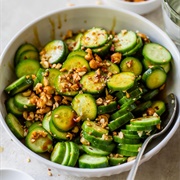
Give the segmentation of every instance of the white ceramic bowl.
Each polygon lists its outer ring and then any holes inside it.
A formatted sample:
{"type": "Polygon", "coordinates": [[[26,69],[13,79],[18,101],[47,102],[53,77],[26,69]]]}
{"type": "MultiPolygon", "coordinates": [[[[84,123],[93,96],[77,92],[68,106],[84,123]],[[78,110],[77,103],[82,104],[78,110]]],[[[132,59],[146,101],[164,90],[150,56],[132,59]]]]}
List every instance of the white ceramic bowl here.
{"type": "Polygon", "coordinates": [[[161,3],[161,0],[147,0],[143,2],[128,2],[124,0],[105,0],[105,2],[109,5],[115,6],[121,9],[125,9],[138,14],[145,14],[149,13],[159,7],[161,3]]]}
{"type": "Polygon", "coordinates": [[[11,179],[16,180],[34,180],[32,177],[25,173],[21,171],[14,169],[0,169],[0,179],[3,180],[13,180],[11,179]]]}
{"type": "MultiPolygon", "coordinates": [[[[76,31],[80,29],[87,29],[96,26],[105,28],[109,30],[114,30],[118,32],[122,29],[127,29],[135,31],[138,30],[148,35],[152,41],[157,42],[169,49],[174,59],[172,63],[172,72],[170,75],[168,84],[167,93],[171,92],[177,95],[179,101],[180,99],[180,95],[179,91],[180,83],[179,79],[180,75],[179,66],[180,68],[179,54],[178,50],[171,40],[162,30],[146,19],[136,14],[124,10],[120,10],[117,8],[113,8],[102,6],[93,6],[85,7],[79,6],[81,7],[73,7],[54,12],[44,16],[31,23],[23,29],[10,41],[1,57],[0,66],[0,118],[3,126],[15,143],[32,156],[49,166],[60,169],[61,173],[75,176],[94,177],[107,176],[127,171],[131,168],[133,161],[117,166],[98,169],[82,169],[63,166],[52,162],[36,154],[27,148],[15,137],[6,124],[4,119],[6,114],[4,103],[6,97],[3,91],[8,84],[14,80],[13,63],[13,59],[15,52],[20,45],[25,42],[29,42],[38,45],[44,45],[54,38],[60,38],[60,35],[65,34],[67,30],[71,29],[76,31]]],[[[142,163],[148,160],[162,149],[174,134],[178,127],[180,121],[176,121],[167,136],[159,138],[153,141],[151,145],[142,159],[141,162],[142,163]]],[[[179,110],[176,118],[180,120],[179,115],[179,110]]]]}

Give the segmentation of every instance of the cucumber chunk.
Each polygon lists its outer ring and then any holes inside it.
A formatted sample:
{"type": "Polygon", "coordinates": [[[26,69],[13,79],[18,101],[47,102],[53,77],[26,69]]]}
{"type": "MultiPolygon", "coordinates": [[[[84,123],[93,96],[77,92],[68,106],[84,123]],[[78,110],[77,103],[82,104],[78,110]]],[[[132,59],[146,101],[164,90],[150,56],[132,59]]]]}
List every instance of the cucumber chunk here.
{"type": "Polygon", "coordinates": [[[78,145],[73,142],[69,142],[70,146],[70,152],[69,157],[70,155],[69,161],[67,165],[73,167],[75,166],[78,160],[79,156],[79,149],[78,145]]]}
{"type": "Polygon", "coordinates": [[[38,71],[40,67],[40,62],[36,60],[32,59],[28,59],[24,61],[20,61],[17,65],[15,69],[15,72],[18,78],[19,78],[25,75],[35,75],[38,71]]]}
{"type": "Polygon", "coordinates": [[[122,31],[116,36],[115,37],[115,44],[114,42],[115,51],[118,52],[124,53],[129,51],[135,47],[137,42],[137,36],[135,32],[131,31],[122,31]]]}
{"type": "Polygon", "coordinates": [[[74,127],[75,125],[74,117],[75,118],[76,117],[76,113],[75,112],[70,106],[62,105],[58,107],[52,111],[52,116],[51,118],[53,123],[55,127],[61,131],[68,131],[74,127]]]}
{"type": "Polygon", "coordinates": [[[51,152],[53,147],[53,140],[51,136],[43,127],[39,126],[38,126],[34,128],[27,134],[27,135],[25,139],[25,143],[28,148],[37,153],[51,152]]]}
{"type": "Polygon", "coordinates": [[[6,87],[5,90],[8,94],[12,95],[12,96],[29,88],[33,83],[33,81],[31,77],[26,77],[25,75],[21,77],[16,80],[6,87]]]}
{"type": "Polygon", "coordinates": [[[92,71],[84,75],[80,81],[80,83],[82,86],[82,88],[83,92],[93,94],[98,94],[102,93],[103,89],[104,91],[105,85],[105,81],[103,77],[101,78],[98,77],[95,71],[92,71]],[[97,80],[100,79],[102,80],[97,80]]]}
{"type": "Polygon", "coordinates": [[[82,125],[82,127],[83,131],[87,133],[98,137],[102,137],[103,134],[108,134],[109,131],[107,129],[103,128],[102,127],[97,125],[94,121],[84,121],[82,125]]]}
{"type": "Polygon", "coordinates": [[[141,74],[143,69],[142,62],[141,64],[140,60],[134,57],[126,57],[126,58],[122,60],[120,64],[120,68],[121,72],[132,72],[137,76],[141,74]]]}
{"type": "Polygon", "coordinates": [[[151,106],[160,117],[166,110],[166,107],[165,102],[160,100],[155,100],[157,101],[152,101],[152,105],[151,106]]]}
{"type": "Polygon", "coordinates": [[[134,125],[149,126],[151,126],[159,124],[161,121],[159,116],[144,116],[146,117],[141,117],[133,119],[131,119],[130,123],[134,125]]]}
{"type": "Polygon", "coordinates": [[[155,89],[160,87],[166,82],[167,76],[167,75],[163,68],[162,68],[158,66],[153,66],[155,67],[150,68],[143,73],[142,78],[143,81],[149,89],[155,89]]]}
{"type": "Polygon", "coordinates": [[[96,118],[97,112],[97,107],[96,102],[93,96],[89,94],[83,93],[85,94],[79,94],[75,96],[72,102],[72,107],[76,113],[77,113],[79,117],[80,116],[82,120],[94,120],[96,118]]]}
{"type": "Polygon", "coordinates": [[[61,63],[64,62],[67,56],[67,54],[68,50],[66,44],[61,40],[54,40],[46,44],[44,48],[41,50],[40,55],[40,60],[43,61],[47,61],[51,64],[57,63],[61,63]]]}
{"type": "Polygon", "coordinates": [[[23,54],[22,52],[19,58],[19,62],[18,63],[21,61],[29,59],[39,60],[39,53],[37,51],[31,50],[26,50],[28,51],[24,51],[23,54]]]}
{"type": "Polygon", "coordinates": [[[145,44],[142,51],[143,56],[147,59],[153,62],[153,63],[160,64],[165,64],[171,61],[172,57],[170,53],[166,48],[161,45],[157,43],[147,43],[149,44],[145,44]]]}
{"type": "Polygon", "coordinates": [[[116,91],[127,90],[133,86],[135,81],[135,74],[131,72],[121,72],[119,73],[114,75],[108,80],[107,84],[108,88],[112,91],[116,91]]]}
{"type": "Polygon", "coordinates": [[[28,43],[24,43],[26,44],[22,44],[17,50],[15,54],[15,58],[14,59],[15,65],[17,65],[19,61],[20,57],[20,56],[23,52],[31,50],[32,52],[32,50],[36,52],[38,52],[37,48],[32,44],[28,43]]]}
{"type": "Polygon", "coordinates": [[[99,149],[95,147],[84,145],[82,145],[83,149],[87,154],[91,155],[102,156],[106,156],[110,154],[110,152],[103,150],[99,149]]]}
{"type": "Polygon", "coordinates": [[[110,166],[114,166],[122,164],[126,162],[127,161],[127,157],[121,157],[123,156],[117,157],[111,157],[110,155],[109,160],[109,164],[110,166]]]}
{"type": "Polygon", "coordinates": [[[79,159],[79,167],[82,168],[100,168],[107,167],[108,165],[108,161],[107,157],[103,156],[97,156],[85,154],[84,154],[80,156],[79,159]]]}
{"type": "Polygon", "coordinates": [[[24,131],[23,127],[17,118],[13,114],[9,113],[8,113],[5,118],[7,124],[10,129],[17,138],[20,139],[24,138],[24,131]]]}
{"type": "Polygon", "coordinates": [[[65,142],[66,152],[65,150],[64,158],[61,164],[65,166],[67,166],[69,162],[71,149],[70,148],[70,143],[69,142],[65,142]]]}
{"type": "Polygon", "coordinates": [[[93,29],[88,29],[83,35],[81,39],[81,45],[82,47],[91,48],[95,48],[99,47],[103,45],[107,42],[108,38],[108,35],[106,30],[101,28],[91,28],[93,29]]]}
{"type": "Polygon", "coordinates": [[[22,93],[19,93],[15,95],[14,98],[14,104],[22,111],[34,111],[36,108],[36,106],[30,102],[30,97],[25,96],[24,97],[22,93]]]}
{"type": "Polygon", "coordinates": [[[56,145],[55,145],[50,157],[51,161],[61,164],[64,158],[65,153],[66,151],[66,147],[64,142],[57,142],[56,145]]]}
{"type": "Polygon", "coordinates": [[[98,106],[98,110],[97,108],[98,114],[103,114],[110,113],[114,112],[117,108],[117,102],[115,101],[114,101],[110,102],[110,103],[106,105],[102,105],[98,106]]]}

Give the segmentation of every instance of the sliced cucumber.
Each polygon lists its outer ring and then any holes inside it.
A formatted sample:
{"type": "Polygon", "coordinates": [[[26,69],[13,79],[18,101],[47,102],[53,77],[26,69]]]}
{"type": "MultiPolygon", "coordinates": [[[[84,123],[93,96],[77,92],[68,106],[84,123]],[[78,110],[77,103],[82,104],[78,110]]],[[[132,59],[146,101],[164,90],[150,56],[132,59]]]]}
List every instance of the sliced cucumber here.
{"type": "Polygon", "coordinates": [[[114,142],[116,142],[122,144],[138,144],[142,141],[139,139],[131,139],[123,137],[117,136],[119,135],[115,135],[113,136],[114,142]]]}
{"type": "Polygon", "coordinates": [[[14,98],[14,104],[22,111],[34,111],[36,108],[35,104],[32,104],[30,101],[30,97],[25,96],[24,97],[22,93],[19,93],[15,95],[14,98]]]}
{"type": "Polygon", "coordinates": [[[43,61],[47,61],[51,64],[57,63],[61,63],[64,62],[67,56],[67,54],[68,50],[66,44],[61,40],[54,40],[46,44],[44,48],[41,50],[40,55],[40,60],[43,61]]]}
{"type": "Polygon", "coordinates": [[[167,75],[163,68],[162,68],[158,66],[153,66],[155,67],[150,68],[143,73],[142,78],[143,81],[149,89],[155,89],[160,87],[166,82],[167,76],[167,75]]]}
{"type": "Polygon", "coordinates": [[[46,129],[50,134],[51,130],[50,132],[50,127],[49,123],[51,119],[51,115],[52,114],[49,113],[45,114],[45,115],[42,121],[42,125],[44,129],[46,129]]]}
{"type": "Polygon", "coordinates": [[[134,116],[133,115],[131,112],[129,112],[119,117],[114,120],[110,121],[110,124],[109,122],[108,126],[111,131],[113,131],[119,128],[123,125],[130,121],[134,116]]]}
{"type": "Polygon", "coordinates": [[[70,158],[69,156],[69,161],[67,165],[73,167],[75,166],[78,160],[79,156],[79,149],[78,145],[73,142],[69,142],[70,146],[70,155],[69,153],[70,158]]]}
{"type": "Polygon", "coordinates": [[[83,50],[79,49],[81,50],[76,50],[72,51],[68,54],[67,58],[69,58],[73,56],[82,56],[84,58],[87,53],[83,50]]]}
{"type": "Polygon", "coordinates": [[[38,60],[39,60],[39,53],[37,51],[31,50],[26,50],[28,51],[24,51],[23,54],[22,52],[19,58],[19,62],[18,63],[23,60],[31,59],[38,60]]]}
{"type": "Polygon", "coordinates": [[[117,148],[117,153],[118,153],[124,156],[137,156],[138,152],[134,152],[126,150],[119,148],[118,150],[117,148]]]}
{"type": "Polygon", "coordinates": [[[110,155],[109,160],[109,164],[110,166],[114,166],[122,164],[126,162],[127,161],[127,157],[121,157],[123,156],[119,157],[114,156],[116,157],[111,157],[110,155]]]}
{"type": "Polygon", "coordinates": [[[94,143],[96,144],[108,146],[109,145],[112,143],[113,139],[111,135],[104,135],[101,137],[96,137],[92,135],[85,132],[83,132],[83,137],[91,143],[95,142],[94,143]]]}
{"type": "Polygon", "coordinates": [[[23,52],[30,50],[32,50],[36,52],[38,52],[37,48],[32,44],[28,43],[24,43],[26,44],[22,44],[17,50],[15,54],[15,58],[14,59],[15,65],[18,64],[20,56],[23,52]]]}
{"type": "Polygon", "coordinates": [[[86,68],[87,71],[90,71],[90,68],[88,62],[84,57],[77,55],[76,56],[72,56],[67,58],[65,62],[63,64],[62,68],[64,68],[68,71],[71,71],[72,69],[85,68],[86,68]]]}
{"type": "Polygon", "coordinates": [[[135,81],[135,74],[131,72],[121,72],[119,73],[114,75],[108,80],[107,85],[110,90],[113,91],[127,90],[133,86],[135,81]]]}
{"type": "Polygon", "coordinates": [[[80,81],[81,86],[82,84],[82,88],[83,92],[93,94],[99,94],[104,90],[105,86],[105,81],[103,77],[101,78],[98,77],[95,71],[92,71],[83,76],[81,80],[80,81]]]}
{"type": "Polygon", "coordinates": [[[166,106],[164,101],[160,100],[155,100],[157,101],[152,101],[152,105],[151,106],[160,117],[166,110],[166,106]]]}
{"type": "Polygon", "coordinates": [[[109,104],[105,105],[101,105],[97,107],[98,114],[102,114],[111,113],[115,111],[116,109],[117,111],[117,102],[115,101],[110,102],[109,104]]]}
{"type": "Polygon", "coordinates": [[[160,90],[158,89],[153,89],[155,90],[150,90],[143,95],[142,98],[144,101],[152,100],[152,99],[156,97],[156,95],[158,95],[160,90]]]}
{"type": "Polygon", "coordinates": [[[134,57],[126,57],[126,58],[122,60],[120,64],[120,68],[121,72],[132,72],[137,76],[141,74],[143,69],[142,62],[141,64],[140,60],[134,57]]]}
{"type": "Polygon", "coordinates": [[[15,72],[18,78],[19,78],[25,75],[35,75],[38,71],[40,67],[40,65],[39,61],[32,59],[28,59],[24,61],[20,61],[17,65],[15,69],[15,72]]]}
{"type": "Polygon", "coordinates": [[[172,57],[170,53],[166,48],[161,45],[157,43],[148,43],[144,45],[142,52],[143,56],[147,59],[153,62],[153,63],[160,64],[165,64],[171,61],[172,57]]]}
{"type": "Polygon", "coordinates": [[[6,108],[8,113],[12,113],[14,115],[18,117],[18,116],[22,116],[23,112],[24,111],[22,111],[18,108],[17,107],[14,103],[14,97],[12,97],[8,99],[5,104],[6,104],[6,108]]]}
{"type": "Polygon", "coordinates": [[[66,147],[64,142],[57,142],[55,145],[50,157],[51,161],[61,164],[64,158],[65,153],[66,151],[66,147]]]}
{"type": "Polygon", "coordinates": [[[118,147],[120,149],[132,152],[139,152],[139,151],[142,146],[142,144],[119,144],[118,147]]]}
{"type": "Polygon", "coordinates": [[[95,48],[99,47],[103,45],[107,42],[108,38],[108,35],[106,30],[101,28],[91,28],[93,29],[88,29],[83,35],[81,39],[81,45],[82,47],[91,48],[95,48]]]}
{"type": "Polygon", "coordinates": [[[87,154],[91,155],[102,156],[106,156],[110,154],[110,152],[103,150],[99,149],[95,147],[84,145],[82,145],[83,149],[87,154]]]}
{"type": "Polygon", "coordinates": [[[66,152],[65,150],[64,158],[61,164],[65,166],[67,166],[69,162],[71,149],[70,144],[69,142],[65,142],[66,152]]]}
{"type": "Polygon", "coordinates": [[[17,138],[20,139],[24,138],[24,131],[23,127],[17,118],[13,114],[9,113],[8,113],[5,118],[7,124],[10,129],[17,138]]]}
{"type": "Polygon", "coordinates": [[[97,156],[85,154],[84,154],[80,156],[79,159],[79,167],[82,168],[100,168],[107,167],[108,165],[108,161],[107,157],[103,156],[97,156]]]}
{"type": "Polygon", "coordinates": [[[83,94],[79,94],[75,96],[72,102],[72,107],[76,113],[77,113],[79,117],[80,116],[82,120],[94,120],[96,118],[97,112],[97,107],[96,102],[93,96],[89,94],[85,94],[85,93],[83,94]]]}
{"type": "Polygon", "coordinates": [[[25,75],[21,77],[16,80],[6,87],[5,90],[8,94],[12,95],[12,96],[29,88],[33,83],[33,81],[31,77],[26,77],[25,75]]]}
{"type": "Polygon", "coordinates": [[[75,112],[70,106],[62,105],[58,107],[52,111],[52,116],[51,118],[53,123],[55,127],[61,131],[68,131],[74,127],[75,125],[74,117],[75,118],[76,117],[76,113],[75,112]]]}
{"type": "Polygon", "coordinates": [[[149,126],[151,126],[159,124],[161,121],[160,117],[158,116],[143,116],[145,117],[134,118],[136,119],[131,119],[130,123],[134,125],[149,126]]]}
{"type": "Polygon", "coordinates": [[[120,72],[120,70],[117,64],[115,64],[108,60],[105,60],[105,61],[108,65],[108,69],[107,67],[108,72],[111,72],[112,74],[116,74],[120,72]]]}
{"type": "Polygon", "coordinates": [[[107,129],[103,128],[102,127],[97,125],[94,121],[84,121],[82,125],[82,127],[83,131],[87,133],[98,137],[102,137],[103,134],[107,135],[109,131],[107,129]]]}
{"type": "Polygon", "coordinates": [[[38,126],[34,128],[27,134],[27,135],[25,139],[25,143],[28,148],[37,153],[51,152],[53,147],[53,140],[51,136],[43,127],[38,126]]]}
{"type": "Polygon", "coordinates": [[[135,32],[131,31],[121,31],[116,37],[115,35],[115,40],[114,40],[115,42],[114,43],[115,51],[118,52],[124,53],[129,51],[135,47],[137,42],[137,36],[135,32]]]}
{"type": "Polygon", "coordinates": [[[49,122],[49,126],[50,132],[51,132],[53,137],[58,140],[62,141],[65,140],[69,140],[67,134],[68,136],[68,132],[65,132],[61,131],[58,129],[56,127],[53,123],[51,119],[49,122]]]}
{"type": "Polygon", "coordinates": [[[42,123],[39,121],[35,121],[37,122],[33,122],[28,128],[28,132],[32,131],[34,128],[38,127],[42,127],[42,123]]]}
{"type": "Polygon", "coordinates": [[[140,125],[128,124],[127,126],[126,124],[126,129],[132,131],[151,131],[155,129],[155,126],[144,126],[140,125]]]}

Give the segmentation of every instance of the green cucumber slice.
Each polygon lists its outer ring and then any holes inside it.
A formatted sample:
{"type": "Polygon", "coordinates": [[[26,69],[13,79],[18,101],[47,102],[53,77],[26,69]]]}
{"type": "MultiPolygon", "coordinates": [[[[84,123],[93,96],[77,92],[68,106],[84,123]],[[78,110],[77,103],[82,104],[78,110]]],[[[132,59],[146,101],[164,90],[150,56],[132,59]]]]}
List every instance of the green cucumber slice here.
{"type": "Polygon", "coordinates": [[[74,127],[75,125],[75,123],[74,118],[76,117],[76,113],[75,112],[71,107],[71,106],[62,105],[58,107],[52,111],[52,115],[51,118],[53,123],[55,127],[61,131],[68,131],[74,127]]]}
{"type": "Polygon", "coordinates": [[[32,44],[28,43],[26,43],[21,45],[20,45],[15,54],[15,58],[14,59],[15,65],[17,65],[19,61],[20,55],[24,52],[30,50],[34,50],[32,51],[38,52],[37,48],[32,44]]]}
{"type": "Polygon", "coordinates": [[[5,118],[7,124],[10,129],[17,138],[20,139],[24,138],[24,131],[23,127],[17,118],[13,114],[9,113],[8,113],[5,118]]]}
{"type": "Polygon", "coordinates": [[[137,42],[137,36],[135,32],[131,31],[121,31],[118,35],[114,37],[114,47],[116,52],[119,52],[123,53],[127,52],[131,50],[136,46],[137,42]]]}
{"type": "Polygon", "coordinates": [[[5,88],[5,91],[12,96],[29,88],[33,83],[33,82],[32,78],[28,76],[28,77],[24,75],[24,76],[21,77],[16,80],[9,85],[5,88]]]}
{"type": "Polygon", "coordinates": [[[139,139],[130,139],[123,137],[118,136],[120,135],[115,135],[113,136],[114,142],[116,142],[122,144],[138,144],[142,141],[139,139]]]}
{"type": "Polygon", "coordinates": [[[28,59],[24,61],[21,61],[16,65],[15,72],[18,78],[19,78],[23,76],[30,75],[36,75],[36,74],[38,71],[40,67],[40,62],[36,60],[32,59],[28,59]]]}
{"type": "Polygon", "coordinates": [[[72,102],[72,107],[76,113],[77,113],[79,117],[80,116],[82,120],[94,120],[96,118],[97,112],[97,107],[96,102],[94,98],[91,94],[87,94],[85,93],[83,94],[79,94],[75,96],[72,102]]]}
{"type": "Polygon", "coordinates": [[[166,82],[167,76],[166,71],[165,73],[164,69],[159,66],[155,66],[151,68],[150,68],[143,73],[142,78],[142,79],[146,86],[150,89],[155,89],[160,87],[166,82]]]}
{"type": "Polygon", "coordinates": [[[22,93],[19,93],[15,95],[14,98],[14,104],[22,111],[34,111],[36,108],[37,107],[33,104],[31,104],[30,99],[30,97],[25,96],[24,97],[22,93]]]}
{"type": "Polygon", "coordinates": [[[100,149],[92,146],[82,145],[83,149],[86,153],[90,155],[101,156],[106,156],[110,154],[110,152],[103,150],[100,149]]]}
{"type": "Polygon", "coordinates": [[[127,157],[111,157],[110,155],[109,160],[109,164],[110,166],[114,166],[122,164],[126,162],[127,161],[127,157]]]}
{"type": "Polygon", "coordinates": [[[103,134],[106,134],[107,135],[109,131],[106,129],[102,128],[102,127],[97,125],[94,121],[84,121],[81,127],[82,127],[83,131],[87,133],[98,137],[102,137],[103,134]]]}
{"type": "Polygon", "coordinates": [[[128,124],[127,126],[126,124],[126,129],[132,131],[148,131],[146,132],[154,130],[156,127],[157,126],[144,126],[140,125],[128,124]]]}
{"type": "Polygon", "coordinates": [[[114,120],[110,121],[110,124],[109,122],[108,126],[111,131],[113,131],[119,128],[128,122],[133,118],[134,118],[133,114],[130,112],[127,113],[119,117],[114,120]]]}
{"type": "Polygon", "coordinates": [[[137,76],[141,74],[143,69],[142,62],[141,64],[140,60],[134,57],[127,57],[123,59],[120,63],[120,71],[123,72],[132,72],[137,76]]]}
{"type": "Polygon", "coordinates": [[[38,60],[39,60],[39,53],[37,51],[31,50],[26,50],[28,51],[24,51],[23,54],[22,52],[19,58],[19,62],[18,63],[23,60],[31,59],[38,60]]]}
{"type": "Polygon", "coordinates": [[[79,167],[82,168],[91,168],[89,169],[95,168],[99,168],[108,167],[108,161],[107,157],[103,156],[97,156],[85,154],[84,154],[80,156],[79,159],[79,167]]]}
{"type": "Polygon", "coordinates": [[[49,126],[50,132],[51,132],[53,137],[58,140],[62,141],[63,140],[69,140],[67,134],[68,136],[68,132],[65,132],[61,131],[55,127],[55,126],[52,121],[51,119],[49,122],[49,126]]]}
{"type": "Polygon", "coordinates": [[[50,134],[51,130],[50,132],[50,127],[49,123],[51,119],[51,115],[52,114],[49,113],[45,114],[45,115],[42,121],[42,125],[44,129],[46,129],[50,134]]]}
{"type": "Polygon", "coordinates": [[[43,61],[47,61],[51,64],[57,63],[61,63],[65,61],[67,54],[68,50],[66,44],[61,40],[54,40],[46,44],[44,48],[41,50],[40,55],[40,60],[43,61]]]}
{"type": "Polygon", "coordinates": [[[67,165],[73,167],[75,166],[78,160],[79,156],[79,149],[78,145],[73,142],[69,142],[70,146],[70,156],[69,161],[67,165]]]}
{"type": "Polygon", "coordinates": [[[166,107],[165,102],[160,100],[155,100],[157,101],[152,101],[152,105],[151,106],[160,117],[166,110],[166,107]]]}
{"type": "Polygon", "coordinates": [[[149,126],[151,126],[159,124],[161,121],[159,116],[143,116],[145,117],[134,118],[136,119],[131,119],[130,123],[134,125],[149,126]]]}
{"type": "Polygon", "coordinates": [[[119,149],[128,151],[133,152],[139,152],[141,147],[142,147],[142,146],[141,142],[140,144],[119,144],[118,147],[119,149]]]}
{"type": "Polygon", "coordinates": [[[23,112],[24,111],[22,111],[18,108],[17,107],[16,105],[15,107],[14,101],[14,97],[12,97],[8,99],[5,104],[6,106],[7,111],[8,113],[12,113],[14,115],[18,117],[18,116],[22,116],[23,112]]]}
{"type": "Polygon", "coordinates": [[[62,68],[66,69],[67,71],[71,71],[72,69],[85,68],[86,68],[87,71],[90,71],[90,67],[87,60],[83,57],[78,55],[76,55],[74,56],[68,57],[64,63],[63,64],[62,68]]]}
{"type": "Polygon", "coordinates": [[[122,149],[117,149],[117,153],[118,153],[124,156],[137,156],[138,152],[134,152],[122,149]]]}
{"type": "Polygon", "coordinates": [[[135,81],[135,74],[131,72],[121,72],[119,73],[114,75],[107,81],[107,85],[110,90],[112,91],[116,91],[127,90],[133,86],[135,81]]]}
{"type": "Polygon", "coordinates": [[[95,48],[99,47],[103,45],[107,42],[108,38],[108,35],[106,30],[101,28],[90,28],[92,29],[88,29],[83,35],[81,39],[81,45],[82,47],[91,48],[95,48]]]}
{"type": "Polygon", "coordinates": [[[142,52],[143,56],[147,59],[153,62],[153,63],[160,64],[165,64],[171,61],[172,57],[169,51],[163,46],[157,43],[148,43],[144,45],[142,52]]]}
{"type": "Polygon", "coordinates": [[[70,143],[69,142],[65,142],[66,152],[65,150],[64,158],[61,164],[65,166],[67,166],[69,162],[71,150],[70,143]]]}
{"type": "Polygon", "coordinates": [[[98,77],[95,71],[92,71],[84,75],[80,81],[80,83],[82,87],[83,92],[93,94],[98,94],[102,93],[102,92],[104,89],[106,84],[105,83],[105,79],[103,77],[101,78],[98,77]],[[100,81],[97,79],[101,79],[100,81]]]}
{"type": "Polygon", "coordinates": [[[115,101],[110,102],[109,104],[105,105],[101,105],[97,107],[98,114],[102,114],[111,113],[115,111],[116,109],[117,111],[117,102],[115,101]]]}
{"type": "Polygon", "coordinates": [[[66,147],[64,142],[57,142],[55,145],[50,157],[51,161],[61,164],[64,158],[65,153],[66,151],[66,147]]]}
{"type": "Polygon", "coordinates": [[[37,153],[51,152],[53,147],[53,140],[50,134],[41,126],[37,126],[31,130],[27,135],[25,139],[25,143],[28,148],[37,153]],[[33,136],[36,134],[38,136],[33,136]]]}

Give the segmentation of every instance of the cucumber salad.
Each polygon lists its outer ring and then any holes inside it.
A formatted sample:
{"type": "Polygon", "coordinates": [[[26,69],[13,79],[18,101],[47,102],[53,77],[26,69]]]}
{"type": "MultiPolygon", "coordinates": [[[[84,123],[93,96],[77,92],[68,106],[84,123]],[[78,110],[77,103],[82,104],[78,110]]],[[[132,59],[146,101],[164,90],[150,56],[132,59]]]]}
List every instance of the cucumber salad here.
{"type": "Polygon", "coordinates": [[[118,165],[135,159],[141,147],[144,140],[150,135],[161,129],[161,118],[166,109],[166,103],[160,98],[165,88],[168,73],[171,68],[172,57],[170,53],[166,48],[159,44],[151,41],[145,34],[128,30],[122,30],[119,32],[114,32],[98,27],[92,27],[92,28],[75,33],[69,30],[63,39],[56,39],[49,42],[42,48],[36,47],[30,43],[26,43],[17,48],[14,59],[16,80],[10,84],[5,89],[8,98],[5,103],[7,111],[6,122],[10,129],[18,139],[24,143],[29,149],[36,153],[48,155],[49,160],[62,165],[67,166],[83,168],[100,168],[118,165]]]}

